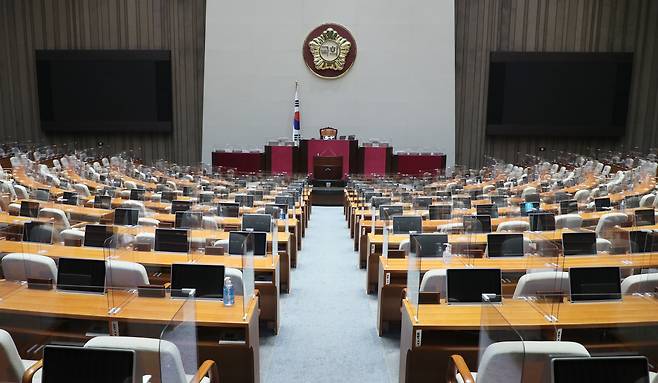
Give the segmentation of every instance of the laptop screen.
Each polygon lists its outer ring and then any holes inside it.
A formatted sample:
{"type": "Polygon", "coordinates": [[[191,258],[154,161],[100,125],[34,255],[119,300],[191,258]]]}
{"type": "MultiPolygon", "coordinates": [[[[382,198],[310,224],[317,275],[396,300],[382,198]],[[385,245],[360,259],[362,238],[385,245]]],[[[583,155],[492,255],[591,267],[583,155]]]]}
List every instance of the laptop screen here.
{"type": "Polygon", "coordinates": [[[161,229],[157,228],[155,232],[155,251],[176,252],[188,252],[189,250],[188,231],[183,229],[161,229]]]}
{"type": "Polygon", "coordinates": [[[194,297],[199,298],[223,299],[223,290],[225,271],[225,267],[222,265],[182,264],[172,264],[171,269],[171,286],[172,292],[184,289],[196,289],[194,297]]]}
{"type": "Polygon", "coordinates": [[[447,287],[448,303],[483,303],[482,294],[489,294],[494,295],[490,302],[500,302],[501,298],[501,273],[500,269],[447,269],[447,287]]]}
{"type": "Polygon", "coordinates": [[[145,190],[143,189],[131,189],[130,192],[130,200],[135,200],[144,201],[145,199],[145,190]]]}
{"type": "Polygon", "coordinates": [[[392,205],[388,204],[390,205],[381,205],[379,208],[379,213],[380,219],[384,220],[388,220],[392,219],[393,216],[399,215],[403,215],[403,206],[399,205],[392,205]]]}
{"type": "Polygon", "coordinates": [[[240,206],[245,207],[253,207],[254,203],[254,196],[252,195],[240,194],[241,195],[236,195],[234,201],[238,203],[239,203],[240,206]]]}
{"type": "Polygon", "coordinates": [[[106,268],[104,260],[60,258],[58,263],[57,284],[57,288],[61,290],[98,293],[104,293],[106,268]]]}
{"type": "Polygon", "coordinates": [[[122,226],[135,226],[138,224],[139,214],[139,209],[123,208],[117,208],[114,212],[114,224],[122,226]]]}
{"type": "Polygon", "coordinates": [[[580,357],[556,358],[552,360],[552,383],[584,383],[589,382],[642,383],[649,383],[649,371],[647,358],[643,356],[605,356],[601,357],[580,357]]]}
{"type": "Polygon", "coordinates": [[[44,349],[42,379],[42,383],[59,383],[63,382],[72,383],[133,383],[135,352],[132,350],[63,346],[47,345],[44,349]]]}
{"type": "Polygon", "coordinates": [[[192,205],[192,201],[173,200],[171,204],[171,214],[175,214],[178,212],[187,211],[191,210],[192,205]]]}
{"type": "Polygon", "coordinates": [[[463,227],[465,233],[487,233],[491,232],[491,217],[487,215],[470,215],[466,216],[463,216],[463,227]]]}
{"type": "Polygon", "coordinates": [[[254,255],[262,256],[266,255],[267,243],[267,237],[265,232],[231,231],[229,235],[229,255],[243,255],[247,252],[251,251],[252,246],[254,255]],[[244,243],[249,233],[253,234],[253,243],[244,243]]]}
{"type": "Polygon", "coordinates": [[[531,231],[555,231],[555,218],[554,214],[550,213],[545,213],[532,213],[528,214],[529,218],[530,226],[531,231]]]}
{"type": "Polygon", "coordinates": [[[595,207],[596,211],[605,211],[610,210],[611,204],[610,198],[608,197],[604,197],[602,198],[597,198],[594,200],[595,204],[595,207]]]}
{"type": "Polygon", "coordinates": [[[575,200],[568,200],[564,201],[560,201],[560,214],[567,214],[578,213],[578,202],[575,200]]]}
{"type": "Polygon", "coordinates": [[[487,247],[488,257],[492,258],[499,257],[520,257],[524,256],[523,234],[519,233],[507,233],[503,234],[493,233],[487,234],[487,247]]]}
{"type": "Polygon", "coordinates": [[[596,245],[596,233],[592,232],[576,232],[574,233],[563,233],[562,236],[563,254],[566,256],[589,255],[593,255],[597,254],[596,245]]]}
{"type": "Polygon", "coordinates": [[[268,232],[272,231],[271,230],[272,216],[268,214],[245,214],[242,218],[242,230],[253,229],[253,231],[268,232]]]}
{"type": "Polygon", "coordinates": [[[497,205],[493,204],[479,204],[481,205],[476,205],[476,211],[477,215],[488,215],[492,218],[497,218],[498,216],[498,210],[497,205]]]}
{"type": "Polygon", "coordinates": [[[422,217],[418,216],[393,216],[393,234],[407,234],[411,232],[422,233],[422,217]]]}
{"type": "Polygon", "coordinates": [[[53,223],[32,221],[24,223],[23,228],[23,241],[29,242],[50,244],[52,243],[53,233],[53,223]]]}
{"type": "Polygon", "coordinates": [[[441,233],[418,233],[414,234],[410,234],[410,252],[415,254],[419,257],[442,257],[445,247],[448,242],[448,235],[441,233]],[[417,248],[419,244],[420,248],[417,248]]]}
{"type": "Polygon", "coordinates": [[[93,203],[94,208],[103,209],[110,209],[112,208],[111,203],[111,199],[113,198],[108,195],[98,195],[94,196],[94,205],[93,203]]]}
{"type": "Polygon", "coordinates": [[[429,208],[429,220],[446,220],[451,219],[452,205],[430,205],[429,208]]]}
{"type": "Polygon", "coordinates": [[[614,300],[621,300],[621,285],[620,269],[617,267],[573,267],[569,269],[570,295],[572,302],[589,301],[614,300]]]}
{"type": "Polygon", "coordinates": [[[221,217],[239,217],[239,203],[220,203],[217,207],[217,215],[221,217]]]}
{"type": "Polygon", "coordinates": [[[655,213],[654,209],[639,209],[635,211],[635,226],[646,226],[655,225],[655,213]]]}
{"type": "Polygon", "coordinates": [[[117,241],[113,240],[114,231],[112,226],[87,224],[85,227],[84,246],[93,247],[104,247],[111,248],[116,247],[116,242],[117,241]]]}
{"type": "Polygon", "coordinates": [[[40,205],[39,202],[31,201],[21,201],[20,212],[20,216],[26,217],[37,218],[38,216],[39,209],[40,205]]]}
{"type": "Polygon", "coordinates": [[[200,212],[178,211],[175,215],[175,228],[180,229],[202,229],[202,224],[203,214],[200,212]]]}

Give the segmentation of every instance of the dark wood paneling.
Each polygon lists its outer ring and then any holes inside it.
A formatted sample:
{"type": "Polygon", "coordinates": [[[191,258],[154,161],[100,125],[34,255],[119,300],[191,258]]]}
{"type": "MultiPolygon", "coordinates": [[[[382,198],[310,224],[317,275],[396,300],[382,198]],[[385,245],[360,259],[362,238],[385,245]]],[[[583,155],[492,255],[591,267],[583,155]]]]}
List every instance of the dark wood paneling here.
{"type": "Polygon", "coordinates": [[[456,46],[456,163],[476,167],[481,165],[485,155],[515,161],[527,154],[539,154],[539,147],[546,147],[548,158],[559,150],[589,154],[600,150],[628,150],[636,147],[644,151],[658,145],[658,1],[652,0],[455,0],[456,46]],[[504,51],[624,52],[634,52],[633,77],[626,135],[620,139],[539,137],[489,137],[485,136],[489,52],[504,51]]]}
{"type": "Polygon", "coordinates": [[[78,148],[89,148],[102,141],[111,152],[131,150],[148,162],[161,158],[182,163],[198,163],[201,159],[203,76],[205,33],[205,0],[1,0],[0,6],[0,68],[0,141],[28,141],[53,144],[73,144],[78,148]],[[170,134],[115,134],[109,133],[96,135],[46,134],[40,130],[36,92],[34,51],[38,49],[168,49],[172,54],[174,132],[170,134]]]}

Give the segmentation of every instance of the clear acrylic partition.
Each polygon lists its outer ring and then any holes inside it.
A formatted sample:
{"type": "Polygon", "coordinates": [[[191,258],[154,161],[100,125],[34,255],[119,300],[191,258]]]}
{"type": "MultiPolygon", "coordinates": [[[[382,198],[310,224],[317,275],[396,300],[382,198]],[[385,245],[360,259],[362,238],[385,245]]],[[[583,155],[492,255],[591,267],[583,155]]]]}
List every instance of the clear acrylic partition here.
{"type": "MultiPolygon", "coordinates": [[[[254,269],[255,265],[254,244],[255,243],[253,234],[249,233],[245,238],[243,243],[244,249],[243,256],[241,257],[242,261],[242,275],[243,289],[242,306],[243,320],[246,320],[249,314],[250,309],[255,299],[255,280],[254,269]]],[[[236,304],[239,302],[236,296],[236,304]]]]}
{"type": "Polygon", "coordinates": [[[419,297],[421,277],[421,259],[417,251],[410,251],[407,260],[407,287],[406,298],[413,309],[414,315],[413,321],[417,322],[419,317],[419,297]]]}
{"type": "Polygon", "coordinates": [[[209,306],[218,305],[217,310],[223,310],[222,302],[216,301],[204,301],[196,302],[194,298],[179,298],[175,299],[168,299],[167,304],[171,306],[167,311],[167,315],[171,315],[159,337],[159,372],[159,376],[152,377],[151,382],[176,383],[189,380],[185,377],[195,375],[200,363],[198,356],[198,342],[196,322],[197,318],[197,305],[209,306]]]}
{"type": "MultiPolygon", "coordinates": [[[[113,228],[114,234],[105,241],[103,249],[103,260],[105,261],[106,271],[105,281],[107,289],[107,293],[108,309],[110,313],[118,312],[136,296],[138,286],[144,285],[148,284],[148,276],[144,267],[139,263],[135,253],[131,247],[132,241],[129,234],[122,232],[123,227],[115,226],[107,226],[113,228]]],[[[91,254],[92,249],[85,249],[91,254]]]]}
{"type": "MultiPolygon", "coordinates": [[[[271,244],[272,252],[271,250],[272,258],[272,263],[274,266],[275,260],[275,255],[277,255],[279,250],[278,240],[279,238],[279,221],[277,218],[273,218],[271,222],[271,228],[270,232],[271,238],[271,244]]],[[[288,233],[287,228],[284,233],[288,233]]]]}
{"type": "Polygon", "coordinates": [[[524,302],[515,302],[500,295],[483,295],[481,303],[479,337],[477,351],[477,364],[470,363],[469,366],[474,366],[471,370],[486,374],[483,370],[486,366],[482,362],[501,352],[507,355],[503,358],[498,358],[496,368],[488,371],[487,377],[493,382],[519,383],[532,380],[524,380],[525,348],[523,335],[515,327],[516,310],[523,317],[529,314],[536,313],[533,308],[524,302]]]}

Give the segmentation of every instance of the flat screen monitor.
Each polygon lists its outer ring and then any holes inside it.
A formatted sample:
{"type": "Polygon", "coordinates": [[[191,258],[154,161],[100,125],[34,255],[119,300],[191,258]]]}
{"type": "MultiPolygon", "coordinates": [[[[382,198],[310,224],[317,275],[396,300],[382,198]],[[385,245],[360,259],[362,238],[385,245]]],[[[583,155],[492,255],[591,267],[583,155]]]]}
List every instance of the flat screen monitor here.
{"type": "Polygon", "coordinates": [[[289,209],[294,209],[295,205],[295,200],[294,196],[288,195],[281,195],[275,197],[275,203],[278,204],[287,204],[289,209]]]}
{"type": "Polygon", "coordinates": [[[263,190],[249,190],[248,189],[247,194],[252,196],[254,197],[254,201],[261,201],[263,200],[264,192],[263,190]]]}
{"type": "Polygon", "coordinates": [[[372,198],[375,197],[381,197],[383,193],[379,192],[369,191],[368,192],[364,192],[363,198],[366,203],[370,203],[372,198]]]}
{"type": "Polygon", "coordinates": [[[502,289],[501,284],[501,269],[447,269],[447,299],[449,304],[471,303],[483,303],[482,295],[486,294],[490,295],[489,302],[500,302],[502,289]]]}
{"type": "Polygon", "coordinates": [[[521,216],[528,216],[529,213],[534,212],[538,212],[540,208],[540,203],[538,202],[524,202],[520,204],[520,210],[521,216]]]}
{"type": "Polygon", "coordinates": [[[391,203],[391,198],[389,197],[373,197],[371,200],[371,206],[376,209],[383,205],[390,205],[391,203]]]}
{"type": "Polygon", "coordinates": [[[417,197],[413,200],[413,204],[414,208],[424,210],[428,209],[429,207],[433,202],[433,198],[431,197],[417,197]]]}
{"type": "Polygon", "coordinates": [[[190,186],[184,186],[183,189],[183,196],[192,196],[194,193],[194,188],[190,186]]]}
{"type": "Polygon", "coordinates": [[[210,203],[213,201],[214,195],[211,193],[200,193],[198,197],[200,203],[210,203]]]}
{"type": "Polygon", "coordinates": [[[191,210],[192,204],[192,202],[188,200],[182,201],[184,200],[173,200],[171,204],[171,214],[175,214],[178,212],[182,212],[191,210]]]}
{"type": "Polygon", "coordinates": [[[112,198],[115,196],[116,192],[116,188],[114,187],[104,187],[102,193],[103,191],[103,195],[106,195],[111,197],[112,198]]]}
{"type": "Polygon", "coordinates": [[[571,198],[571,196],[567,193],[563,191],[556,191],[554,195],[555,201],[557,203],[561,203],[559,202],[570,200],[571,198]]]}
{"type": "Polygon", "coordinates": [[[49,190],[45,189],[38,189],[34,191],[35,199],[39,200],[40,201],[49,201],[50,197],[50,193],[49,190]]]}
{"type": "Polygon", "coordinates": [[[447,200],[452,196],[452,192],[448,190],[444,191],[438,191],[434,194],[441,200],[447,200]]]}
{"type": "Polygon", "coordinates": [[[429,208],[429,220],[447,220],[451,219],[452,215],[452,205],[430,205],[429,208]]]}
{"type": "Polygon", "coordinates": [[[624,207],[627,208],[639,208],[640,206],[640,196],[634,195],[636,196],[626,196],[624,199],[624,207]]]}
{"type": "Polygon", "coordinates": [[[191,264],[188,263],[184,264],[172,264],[171,269],[171,286],[172,296],[184,289],[195,289],[194,298],[219,299],[223,299],[223,289],[225,273],[225,267],[222,265],[213,265],[191,264]]]}
{"type": "Polygon", "coordinates": [[[219,203],[217,207],[217,215],[221,217],[232,217],[236,218],[239,217],[239,210],[240,204],[238,203],[219,203]]]}
{"type": "Polygon", "coordinates": [[[131,189],[130,192],[130,200],[134,200],[143,201],[145,200],[145,189],[131,189]]]}
{"type": "Polygon", "coordinates": [[[112,198],[111,196],[107,195],[96,195],[94,198],[94,202],[93,204],[94,208],[101,209],[106,209],[108,210],[112,208],[111,204],[112,198]]]}
{"type": "Polygon", "coordinates": [[[499,208],[508,206],[508,197],[504,195],[491,195],[490,198],[491,202],[499,208]]]}
{"type": "Polygon", "coordinates": [[[53,224],[48,222],[31,221],[29,222],[25,222],[23,226],[23,241],[28,242],[38,243],[51,244],[53,239],[53,224]]]}
{"type": "Polygon", "coordinates": [[[57,283],[58,290],[97,293],[103,293],[105,290],[105,280],[106,268],[104,260],[82,259],[60,258],[58,262],[57,283]]]}
{"type": "Polygon", "coordinates": [[[393,216],[393,234],[407,234],[411,232],[422,233],[422,216],[393,216]]]}
{"type": "Polygon", "coordinates": [[[597,255],[596,244],[596,233],[592,232],[580,232],[566,233],[562,233],[562,243],[564,256],[591,255],[597,255]]]}
{"type": "Polygon", "coordinates": [[[649,383],[649,368],[647,358],[643,356],[609,356],[589,357],[564,357],[555,358],[551,360],[552,383],[599,383],[603,382],[626,383],[649,383]]]}
{"type": "Polygon", "coordinates": [[[537,193],[530,193],[525,196],[525,202],[528,203],[540,203],[540,195],[537,193]]]}
{"type": "Polygon", "coordinates": [[[471,201],[470,197],[457,197],[453,196],[452,201],[453,210],[454,209],[471,209],[471,201]]]}
{"type": "Polygon", "coordinates": [[[595,301],[616,300],[621,300],[621,279],[619,267],[573,267],[569,269],[570,295],[571,302],[595,301]]]}
{"type": "Polygon", "coordinates": [[[253,195],[241,194],[237,194],[239,195],[235,195],[235,197],[234,201],[238,203],[242,207],[253,207],[254,205],[254,197],[253,195]]]}
{"type": "Polygon", "coordinates": [[[286,217],[287,215],[288,209],[288,205],[286,204],[269,204],[265,205],[265,212],[266,214],[270,214],[273,218],[275,218],[279,219],[281,217],[281,213],[282,211],[286,217]]]}
{"type": "Polygon", "coordinates": [[[138,224],[139,214],[139,210],[130,208],[117,208],[114,212],[114,224],[121,226],[135,226],[138,224]]]}
{"type": "Polygon", "coordinates": [[[402,215],[403,215],[403,206],[401,205],[393,205],[387,204],[389,205],[380,205],[379,210],[379,215],[380,219],[385,220],[391,220],[393,216],[402,215]]]}
{"type": "Polygon", "coordinates": [[[265,232],[232,231],[229,235],[229,255],[243,255],[248,252],[253,248],[254,255],[261,256],[265,256],[267,248],[267,236],[265,232]],[[245,242],[249,233],[253,234],[253,243],[245,242]]]}
{"type": "Polygon", "coordinates": [[[630,248],[632,253],[636,253],[653,252],[653,245],[655,234],[652,230],[635,230],[630,232],[629,231],[629,236],[630,248]]]}
{"type": "Polygon", "coordinates": [[[650,226],[655,225],[655,213],[654,209],[639,209],[634,211],[635,219],[635,226],[650,226]]]}
{"type": "Polygon", "coordinates": [[[498,218],[498,209],[497,205],[493,204],[484,204],[476,205],[476,214],[479,215],[488,215],[492,218],[498,218]]]}
{"type": "Polygon", "coordinates": [[[555,215],[552,213],[540,212],[542,213],[530,213],[528,214],[530,226],[531,231],[555,231],[555,215]]]}
{"type": "Polygon", "coordinates": [[[597,198],[593,201],[595,202],[595,207],[596,211],[606,211],[611,209],[611,202],[609,197],[603,197],[599,198],[597,198]]]}
{"type": "Polygon", "coordinates": [[[19,211],[20,216],[26,217],[37,218],[38,216],[39,209],[40,205],[39,202],[33,201],[21,201],[20,212],[19,211]]]}
{"type": "Polygon", "coordinates": [[[90,382],[101,383],[133,383],[135,360],[135,351],[131,350],[85,347],[48,345],[44,348],[43,357],[42,383],[86,383],[90,382]]]}
{"type": "Polygon", "coordinates": [[[628,111],[633,63],[633,53],[517,52],[492,52],[490,58],[486,128],[486,135],[586,137],[616,137],[624,135],[628,111]]]}
{"type": "Polygon", "coordinates": [[[203,214],[200,212],[180,211],[175,214],[175,228],[180,229],[202,229],[202,224],[203,214]]]}
{"type": "Polygon", "coordinates": [[[155,251],[172,252],[183,252],[187,253],[189,249],[188,231],[183,229],[163,229],[157,228],[155,231],[155,251]]]}
{"type": "Polygon", "coordinates": [[[91,247],[105,247],[109,248],[116,247],[116,241],[113,237],[114,233],[113,226],[89,224],[85,226],[84,246],[91,247]]]}
{"type": "Polygon", "coordinates": [[[253,231],[270,232],[272,224],[272,216],[268,214],[246,214],[242,216],[242,230],[252,229],[253,231]]]}
{"type": "Polygon", "coordinates": [[[463,224],[464,232],[469,234],[478,233],[487,233],[491,232],[491,217],[487,215],[464,215],[463,218],[463,224]]]}
{"type": "Polygon", "coordinates": [[[560,201],[560,214],[567,214],[578,213],[579,210],[578,206],[578,202],[575,200],[566,200],[564,201],[560,201]]]}
{"type": "Polygon", "coordinates": [[[77,202],[78,194],[75,192],[65,191],[63,194],[62,198],[65,204],[70,204],[74,205],[78,203],[77,202]],[[71,203],[71,201],[72,200],[75,202],[71,203]]]}
{"type": "Polygon", "coordinates": [[[176,200],[178,194],[174,191],[162,191],[161,194],[161,202],[165,202],[170,203],[176,200]]]}
{"type": "Polygon", "coordinates": [[[410,235],[410,252],[416,254],[417,257],[442,257],[446,246],[448,243],[448,235],[443,233],[415,233],[410,235]]]}
{"type": "Polygon", "coordinates": [[[520,257],[524,256],[524,248],[523,233],[506,233],[502,234],[498,233],[491,233],[487,235],[487,252],[489,258],[506,257],[520,257]]]}

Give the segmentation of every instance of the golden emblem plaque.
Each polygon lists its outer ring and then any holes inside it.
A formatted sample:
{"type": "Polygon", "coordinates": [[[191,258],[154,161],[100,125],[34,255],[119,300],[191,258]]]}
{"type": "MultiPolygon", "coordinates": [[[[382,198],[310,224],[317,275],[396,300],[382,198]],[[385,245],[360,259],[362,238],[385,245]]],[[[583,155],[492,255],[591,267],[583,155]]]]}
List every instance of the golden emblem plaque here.
{"type": "Polygon", "coordinates": [[[309,34],[304,43],[303,57],[310,70],[319,77],[331,79],[340,77],[346,73],[351,67],[356,56],[356,44],[353,37],[349,31],[342,26],[335,24],[325,24],[316,28],[309,34]]]}

